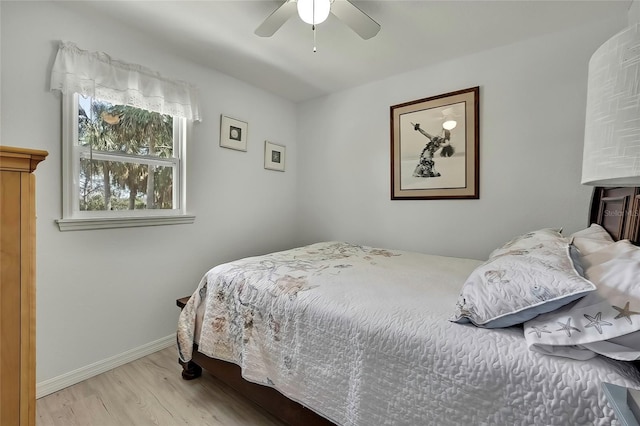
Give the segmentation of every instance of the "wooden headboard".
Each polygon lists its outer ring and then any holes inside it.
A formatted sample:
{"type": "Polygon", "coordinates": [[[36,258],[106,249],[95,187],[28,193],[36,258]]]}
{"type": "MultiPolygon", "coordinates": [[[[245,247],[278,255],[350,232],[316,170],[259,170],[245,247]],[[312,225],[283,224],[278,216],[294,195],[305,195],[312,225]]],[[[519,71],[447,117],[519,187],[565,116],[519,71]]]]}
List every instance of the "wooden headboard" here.
{"type": "Polygon", "coordinates": [[[589,223],[596,223],[604,227],[615,240],[628,239],[636,245],[640,245],[640,187],[596,187],[594,190],[590,208],[589,223]]]}
{"type": "MultiPolygon", "coordinates": [[[[589,223],[597,223],[604,227],[615,240],[628,239],[636,245],[640,245],[640,187],[596,187],[594,190],[590,208],[589,223]]],[[[632,362],[640,372],[640,360],[632,362]]]]}

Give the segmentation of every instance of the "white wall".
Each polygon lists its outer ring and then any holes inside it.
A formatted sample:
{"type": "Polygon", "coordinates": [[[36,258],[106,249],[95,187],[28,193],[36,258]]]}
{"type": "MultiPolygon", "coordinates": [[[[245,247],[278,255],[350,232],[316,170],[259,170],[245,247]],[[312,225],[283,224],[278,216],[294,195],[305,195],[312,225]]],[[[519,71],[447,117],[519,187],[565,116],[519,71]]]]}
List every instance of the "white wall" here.
{"type": "Polygon", "coordinates": [[[631,25],[640,23],[640,1],[638,0],[633,0],[630,6],[628,14],[628,25],[631,26],[631,25]]]}
{"type": "Polygon", "coordinates": [[[191,293],[206,270],[216,264],[239,257],[291,247],[294,241],[296,210],[296,163],[290,160],[285,173],[263,170],[263,144],[265,139],[286,145],[289,159],[296,157],[294,104],[234,79],[185,61],[145,35],[98,16],[90,17],[75,15],[72,3],[48,2],[2,2],[1,6],[1,116],[0,133],[2,144],[49,150],[49,158],[37,168],[37,379],[41,382],[165,337],[175,332],[178,312],[174,299],[191,293]],[[199,88],[203,123],[194,124],[188,144],[188,210],[197,216],[195,224],[93,231],[60,232],[54,222],[61,214],[61,95],[50,91],[48,81],[59,40],[74,41],[83,49],[104,51],[116,58],[141,64],[168,76],[189,81],[199,88]],[[220,113],[247,120],[249,124],[248,153],[218,147],[220,113]]]}
{"type": "Polygon", "coordinates": [[[327,240],[342,240],[378,246],[462,257],[485,258],[494,247],[518,234],[542,227],[563,227],[569,233],[587,225],[587,213],[591,189],[580,185],[588,60],[597,47],[626,25],[627,16],[600,22],[597,27],[589,26],[510,45],[393,77],[304,103],[298,108],[298,168],[300,189],[299,243],[327,240]],[[450,200],[390,201],[390,106],[409,101],[480,85],[480,200],[450,200]]]}

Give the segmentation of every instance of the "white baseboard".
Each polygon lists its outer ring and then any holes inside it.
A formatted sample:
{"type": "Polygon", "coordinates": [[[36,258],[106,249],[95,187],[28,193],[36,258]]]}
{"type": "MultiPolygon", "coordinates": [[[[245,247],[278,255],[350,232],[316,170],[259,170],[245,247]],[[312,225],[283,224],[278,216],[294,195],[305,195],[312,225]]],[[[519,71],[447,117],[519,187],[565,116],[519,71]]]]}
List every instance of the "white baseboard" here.
{"type": "Polygon", "coordinates": [[[122,353],[61,375],[41,382],[36,384],[36,398],[40,398],[92,377],[150,354],[166,348],[176,343],[176,335],[173,334],[122,353]]]}

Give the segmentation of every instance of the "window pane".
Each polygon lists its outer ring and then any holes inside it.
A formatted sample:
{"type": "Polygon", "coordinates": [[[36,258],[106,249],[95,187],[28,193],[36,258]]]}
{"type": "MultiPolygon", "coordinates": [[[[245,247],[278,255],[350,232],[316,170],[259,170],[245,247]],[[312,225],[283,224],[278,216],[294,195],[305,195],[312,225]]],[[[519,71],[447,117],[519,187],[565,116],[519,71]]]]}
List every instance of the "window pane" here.
{"type": "Polygon", "coordinates": [[[168,158],[173,157],[173,117],[129,106],[115,105],[92,98],[79,96],[78,124],[79,146],[91,146],[92,150],[119,152],[134,155],[147,155],[168,158]]]}
{"type": "Polygon", "coordinates": [[[147,208],[162,209],[173,209],[173,179],[174,167],[157,166],[151,166],[154,171],[152,179],[153,179],[153,195],[151,198],[150,193],[146,193],[147,208]],[[148,201],[152,199],[152,203],[148,201]]]}
{"type": "Polygon", "coordinates": [[[79,210],[84,211],[158,209],[173,209],[173,166],[152,166],[131,162],[106,161],[86,158],[80,158],[79,201],[79,210]]]}

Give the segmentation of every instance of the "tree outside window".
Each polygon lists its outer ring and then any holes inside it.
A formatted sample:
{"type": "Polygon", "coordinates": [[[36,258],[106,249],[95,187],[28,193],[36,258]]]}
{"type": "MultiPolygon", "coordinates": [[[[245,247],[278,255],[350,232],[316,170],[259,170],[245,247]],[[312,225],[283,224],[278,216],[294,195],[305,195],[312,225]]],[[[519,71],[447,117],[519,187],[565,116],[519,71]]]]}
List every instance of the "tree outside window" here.
{"type": "Polygon", "coordinates": [[[177,163],[174,154],[174,119],[170,116],[129,106],[115,105],[91,98],[79,97],[78,108],[78,138],[79,160],[78,211],[138,210],[143,209],[174,209],[174,183],[177,163]]]}

